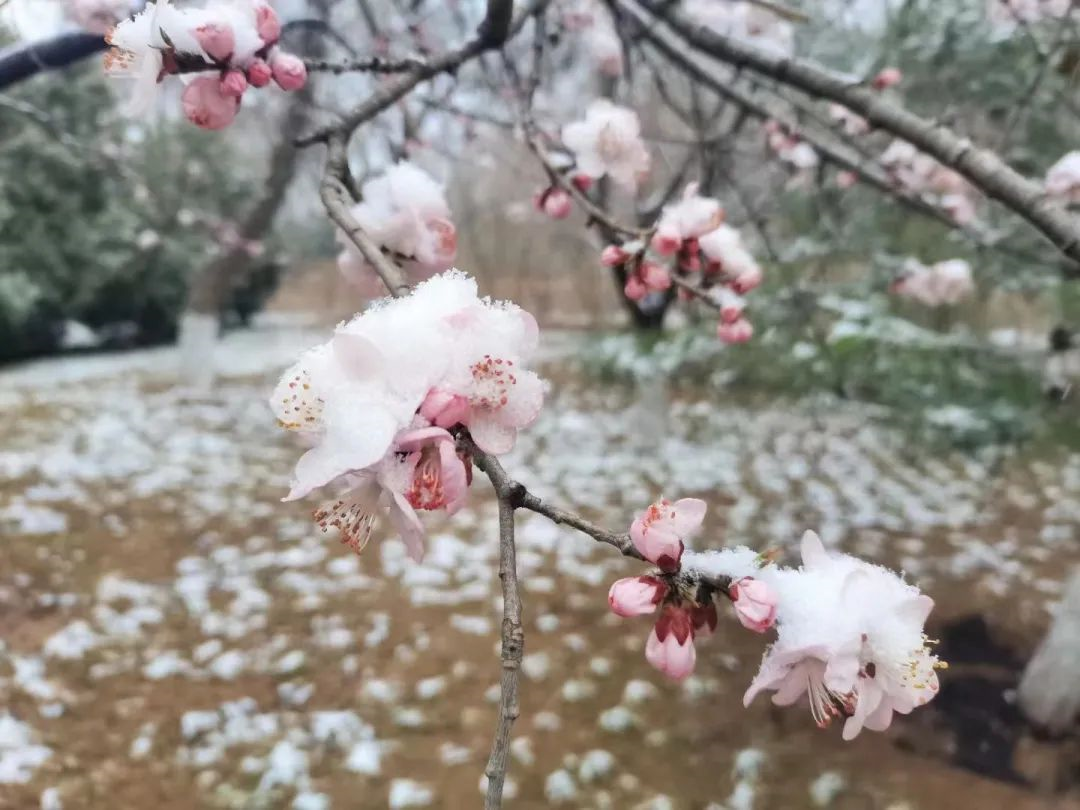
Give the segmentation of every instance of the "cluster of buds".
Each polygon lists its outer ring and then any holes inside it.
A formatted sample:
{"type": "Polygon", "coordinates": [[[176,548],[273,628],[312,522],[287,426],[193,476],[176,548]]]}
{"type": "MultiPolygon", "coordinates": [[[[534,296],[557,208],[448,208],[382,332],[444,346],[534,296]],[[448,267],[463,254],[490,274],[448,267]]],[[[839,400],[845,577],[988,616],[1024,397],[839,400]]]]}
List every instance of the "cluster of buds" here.
{"type": "Polygon", "coordinates": [[[140,111],[161,82],[169,75],[194,75],[182,94],[182,106],[187,119],[201,128],[213,130],[223,129],[232,123],[248,88],[264,88],[273,82],[284,91],[296,91],[307,83],[307,70],[303,60],[279,47],[282,25],[275,10],[264,0],[254,0],[240,4],[217,2],[200,9],[176,9],[166,0],[148,4],[141,13],[117,25],[106,37],[113,47],[106,57],[106,68],[109,73],[134,77],[137,83],[135,100],[140,111]],[[152,80],[153,86],[141,86],[152,80]]]}
{"type": "MultiPolygon", "coordinates": [[[[657,566],[658,570],[648,575],[617,580],[610,588],[608,599],[611,610],[619,616],[632,617],[660,612],[645,647],[645,655],[650,664],[670,678],[681,680],[693,673],[696,661],[695,639],[707,638],[715,632],[719,617],[713,595],[721,592],[707,584],[681,576],[681,561],[685,546],[684,540],[699,527],[704,517],[706,506],[700,499],[682,499],[673,503],[663,499],[654,503],[632,525],[630,535],[634,546],[643,557],[657,566]]],[[[727,586],[726,593],[733,605],[736,616],[743,626],[762,634],[775,624],[777,598],[771,587],[753,577],[744,577],[727,586]]]]}
{"type": "MultiPolygon", "coordinates": [[[[568,217],[572,210],[573,204],[573,199],[570,193],[558,183],[553,183],[534,194],[533,203],[536,210],[554,219],[560,220],[568,217]]],[[[579,173],[569,176],[569,181],[579,192],[586,193],[592,185],[593,179],[587,175],[579,173]]]]}
{"type": "Polygon", "coordinates": [[[639,301],[654,293],[661,293],[678,283],[680,298],[702,297],[721,313],[716,333],[725,343],[740,343],[749,340],[753,333],[753,326],[745,316],[745,295],[762,282],[762,269],[744,245],[738,231],[724,222],[724,210],[717,200],[699,195],[697,185],[690,183],[681,199],[665,207],[648,241],[641,239],[605,247],[600,256],[601,264],[607,267],[622,267],[626,278],[624,292],[628,299],[639,301]]]}

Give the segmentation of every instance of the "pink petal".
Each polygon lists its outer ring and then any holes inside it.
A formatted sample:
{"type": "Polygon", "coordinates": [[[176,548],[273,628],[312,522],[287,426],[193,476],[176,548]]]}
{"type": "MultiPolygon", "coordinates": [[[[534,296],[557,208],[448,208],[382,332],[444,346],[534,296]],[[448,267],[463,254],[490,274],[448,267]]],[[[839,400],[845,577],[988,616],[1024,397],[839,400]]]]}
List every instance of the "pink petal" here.
{"type": "Polygon", "coordinates": [[[486,413],[475,413],[469,426],[471,436],[481,450],[496,455],[508,452],[513,448],[516,438],[516,429],[499,423],[495,418],[486,413]]]}
{"type": "Polygon", "coordinates": [[[382,354],[373,342],[362,336],[345,332],[337,332],[332,339],[331,344],[335,359],[347,373],[359,380],[366,380],[380,377],[384,372],[385,366],[382,354]]]}
{"type": "Polygon", "coordinates": [[[803,567],[809,569],[818,568],[827,564],[829,560],[829,556],[825,549],[823,544],[818,535],[812,531],[806,531],[802,537],[801,548],[803,567]]]}
{"type": "Polygon", "coordinates": [[[454,515],[465,502],[468,490],[467,475],[465,465],[457,453],[455,445],[451,442],[441,442],[439,448],[441,467],[441,479],[444,495],[447,501],[445,509],[448,515],[454,515]]]}
{"type": "Polygon", "coordinates": [[[422,562],[424,556],[426,532],[414,509],[400,493],[394,493],[392,502],[389,509],[389,517],[392,524],[404,543],[410,558],[417,562],[422,562]]]}
{"type": "Polygon", "coordinates": [[[674,502],[671,507],[675,514],[673,520],[673,530],[681,539],[687,537],[700,527],[707,509],[707,505],[703,500],[694,498],[685,498],[674,502]]]}

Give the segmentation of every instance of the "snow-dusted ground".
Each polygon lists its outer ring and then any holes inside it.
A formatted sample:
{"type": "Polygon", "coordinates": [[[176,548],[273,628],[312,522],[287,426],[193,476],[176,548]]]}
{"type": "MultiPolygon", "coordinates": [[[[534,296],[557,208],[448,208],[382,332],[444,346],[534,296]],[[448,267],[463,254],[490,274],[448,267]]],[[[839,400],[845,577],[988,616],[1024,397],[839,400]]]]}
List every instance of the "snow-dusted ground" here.
{"type": "MultiPolygon", "coordinates": [[[[193,396],[168,385],[173,350],[47,361],[0,372],[0,543],[0,807],[290,807],[299,810],[477,806],[498,691],[494,507],[478,479],[470,509],[433,526],[427,560],[414,566],[399,543],[374,541],[362,560],[312,528],[305,505],[280,503],[298,447],[275,429],[265,401],[273,374],[322,335],[302,326],[278,323],[228,337],[216,360],[225,377],[210,396],[193,396]]],[[[1080,456],[983,464],[966,457],[931,455],[874,422],[872,411],[833,402],[768,408],[664,397],[660,391],[594,390],[565,379],[505,465],[539,494],[620,528],[657,495],[701,495],[712,505],[699,547],[742,543],[789,552],[804,528],[818,528],[826,542],[903,568],[937,599],[945,616],[979,609],[1020,634],[1041,628],[1075,550],[1080,500],[1080,456]]],[[[699,648],[699,674],[680,687],[665,682],[641,660],[648,622],[619,621],[606,613],[606,585],[640,567],[535,516],[524,515],[519,530],[527,635],[523,697],[507,791],[514,807],[701,808],[736,810],[841,805],[844,796],[876,795],[882,807],[940,807],[926,798],[952,791],[988,807],[1026,807],[1024,794],[898,751],[882,736],[846,746],[796,709],[776,716],[763,704],[744,712],[739,699],[761,652],[759,640],[731,625],[699,648]]],[[[547,357],[553,366],[572,338],[552,340],[547,357]]]]}

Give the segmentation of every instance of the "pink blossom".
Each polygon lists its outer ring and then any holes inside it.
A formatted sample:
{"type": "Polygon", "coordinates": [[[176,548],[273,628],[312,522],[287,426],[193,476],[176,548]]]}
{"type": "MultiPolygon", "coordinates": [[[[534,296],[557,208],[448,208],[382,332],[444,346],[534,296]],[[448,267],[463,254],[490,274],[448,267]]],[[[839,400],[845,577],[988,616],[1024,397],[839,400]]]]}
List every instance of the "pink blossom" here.
{"type": "Polygon", "coordinates": [[[762,634],[775,623],[777,608],[777,596],[774,590],[763,581],[750,577],[745,577],[729,586],[729,594],[739,621],[746,628],[762,634]]]}
{"type": "Polygon", "coordinates": [[[684,546],[684,540],[701,526],[707,506],[701,499],[685,498],[673,503],[665,499],[656,502],[633,522],[630,531],[631,541],[645,559],[659,566],[663,571],[677,571],[684,546]]]}
{"type": "Polygon", "coordinates": [[[720,340],[728,344],[738,344],[747,342],[753,337],[753,325],[745,318],[741,318],[730,323],[721,321],[717,329],[717,335],[720,340]]]}
{"type": "MultiPolygon", "coordinates": [[[[507,452],[513,448],[518,430],[531,424],[536,418],[543,403],[544,385],[534,372],[520,368],[508,358],[485,355],[471,367],[473,381],[470,390],[470,413],[468,425],[473,440],[485,452],[499,454],[507,452]]],[[[522,311],[522,320],[531,321],[534,332],[536,327],[531,315],[522,311]]]]}
{"type": "Polygon", "coordinates": [[[199,45],[209,58],[220,63],[228,62],[236,47],[236,39],[232,27],[227,23],[222,22],[208,21],[195,28],[194,33],[199,45]]]}
{"type": "Polygon", "coordinates": [[[259,3],[255,9],[255,22],[257,31],[260,38],[266,45],[274,45],[281,37],[281,24],[276,12],[269,3],[259,3]]]}
{"type": "Polygon", "coordinates": [[[903,77],[901,70],[895,67],[885,67],[873,78],[872,83],[873,87],[878,90],[884,90],[897,85],[902,81],[903,77]]]}
{"type": "Polygon", "coordinates": [[[611,610],[619,616],[630,617],[653,613],[667,592],[667,585],[653,577],[643,576],[619,579],[610,587],[608,599],[611,610]]]}
{"type": "Polygon", "coordinates": [[[594,178],[610,175],[615,182],[628,189],[635,189],[640,178],[647,174],[650,164],[650,156],[641,137],[639,116],[631,109],[618,106],[606,99],[598,99],[589,105],[584,120],[563,126],[562,140],[575,157],[578,171],[594,178]]]}
{"type": "Polygon", "coordinates": [[[830,103],[828,110],[829,118],[841,127],[846,134],[854,136],[866,134],[871,129],[868,121],[844,106],[837,103],[830,103]]]}
{"type": "Polygon", "coordinates": [[[631,254],[618,245],[611,244],[607,246],[601,251],[600,262],[604,267],[612,267],[620,265],[624,263],[629,259],[631,254]]]}
{"type": "Polygon", "coordinates": [[[226,72],[221,81],[221,91],[223,95],[238,98],[242,97],[248,86],[248,81],[244,73],[239,70],[233,69],[226,72]]]}
{"type": "Polygon", "coordinates": [[[696,653],[694,645],[692,620],[688,611],[680,607],[668,605],[660,616],[648,638],[645,649],[645,656],[650,664],[670,678],[677,680],[683,680],[693,672],[696,660],[696,653]]]}
{"type": "Polygon", "coordinates": [[[247,68],[247,78],[252,87],[259,88],[267,86],[273,78],[273,71],[269,64],[262,60],[256,57],[247,68]]]}
{"type": "Polygon", "coordinates": [[[241,102],[237,97],[223,94],[220,80],[215,76],[200,76],[186,87],[182,95],[182,103],[185,115],[189,121],[202,128],[210,130],[222,129],[233,123],[241,102]]]}
{"type": "Polygon", "coordinates": [[[731,282],[732,289],[741,294],[746,294],[759,286],[763,279],[763,273],[761,267],[755,263],[745,268],[736,274],[731,282]]]}
{"type": "Polygon", "coordinates": [[[396,438],[396,451],[406,454],[406,462],[412,468],[409,488],[405,492],[405,497],[413,508],[421,510],[432,510],[443,509],[451,515],[458,511],[466,498],[469,476],[465,465],[456,450],[455,440],[449,432],[441,428],[431,427],[406,431],[396,438]]]}
{"type": "Polygon", "coordinates": [[[300,90],[307,82],[307,70],[303,60],[296,56],[275,48],[270,57],[270,65],[274,80],[282,90],[289,91],[300,90]]]}
{"type": "Polygon", "coordinates": [[[718,228],[724,222],[724,211],[718,200],[700,195],[698,183],[689,183],[679,200],[664,206],[657,224],[657,238],[653,242],[653,248],[662,253],[674,253],[684,240],[695,239],[718,228]]]}

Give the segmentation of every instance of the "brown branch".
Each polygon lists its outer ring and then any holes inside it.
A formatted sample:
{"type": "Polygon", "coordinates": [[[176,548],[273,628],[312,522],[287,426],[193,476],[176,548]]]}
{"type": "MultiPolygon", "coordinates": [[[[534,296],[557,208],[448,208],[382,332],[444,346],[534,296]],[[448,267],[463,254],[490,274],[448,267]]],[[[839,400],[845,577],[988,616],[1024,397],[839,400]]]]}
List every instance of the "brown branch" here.
{"type": "Polygon", "coordinates": [[[427,60],[419,57],[406,57],[399,59],[388,59],[381,57],[376,56],[367,58],[350,60],[341,62],[316,59],[305,59],[305,65],[309,72],[327,72],[335,74],[341,74],[349,72],[393,73],[400,73],[416,70],[422,70],[428,66],[427,60]]]}
{"type": "Polygon", "coordinates": [[[514,517],[519,485],[512,481],[495,457],[480,453],[475,460],[489,477],[497,495],[499,507],[499,544],[500,554],[499,577],[501,582],[503,601],[503,614],[500,657],[502,662],[501,691],[498,719],[490,756],[484,772],[488,780],[484,806],[485,810],[497,810],[502,807],[503,790],[509,762],[510,742],[512,727],[520,712],[518,692],[520,669],[525,643],[521,617],[521,602],[517,579],[514,517]]]}
{"type": "Polygon", "coordinates": [[[512,5],[508,0],[491,0],[487,15],[476,36],[462,47],[426,61],[377,90],[363,102],[347,113],[338,121],[323,125],[297,141],[298,147],[328,141],[334,133],[350,134],[361,124],[377,115],[405,96],[421,83],[444,73],[453,73],[466,63],[478,57],[485,52],[500,47],[506,39],[518,33],[528,19],[546,7],[548,0],[533,0],[517,19],[503,27],[501,21],[512,5]]]}
{"type": "Polygon", "coordinates": [[[1041,184],[1020,174],[994,153],[977,147],[968,139],[939,124],[916,115],[868,87],[845,79],[809,62],[773,54],[688,22],[655,0],[620,0],[620,5],[632,13],[636,7],[644,7],[656,19],[664,21],[691,47],[713,58],[736,67],[744,67],[813,96],[837,102],[866,118],[870,123],[911,143],[946,166],[955,170],[986,195],[997,200],[1033,226],[1069,258],[1080,261],[1080,221],[1058,206],[1044,194],[1041,184]]]}

